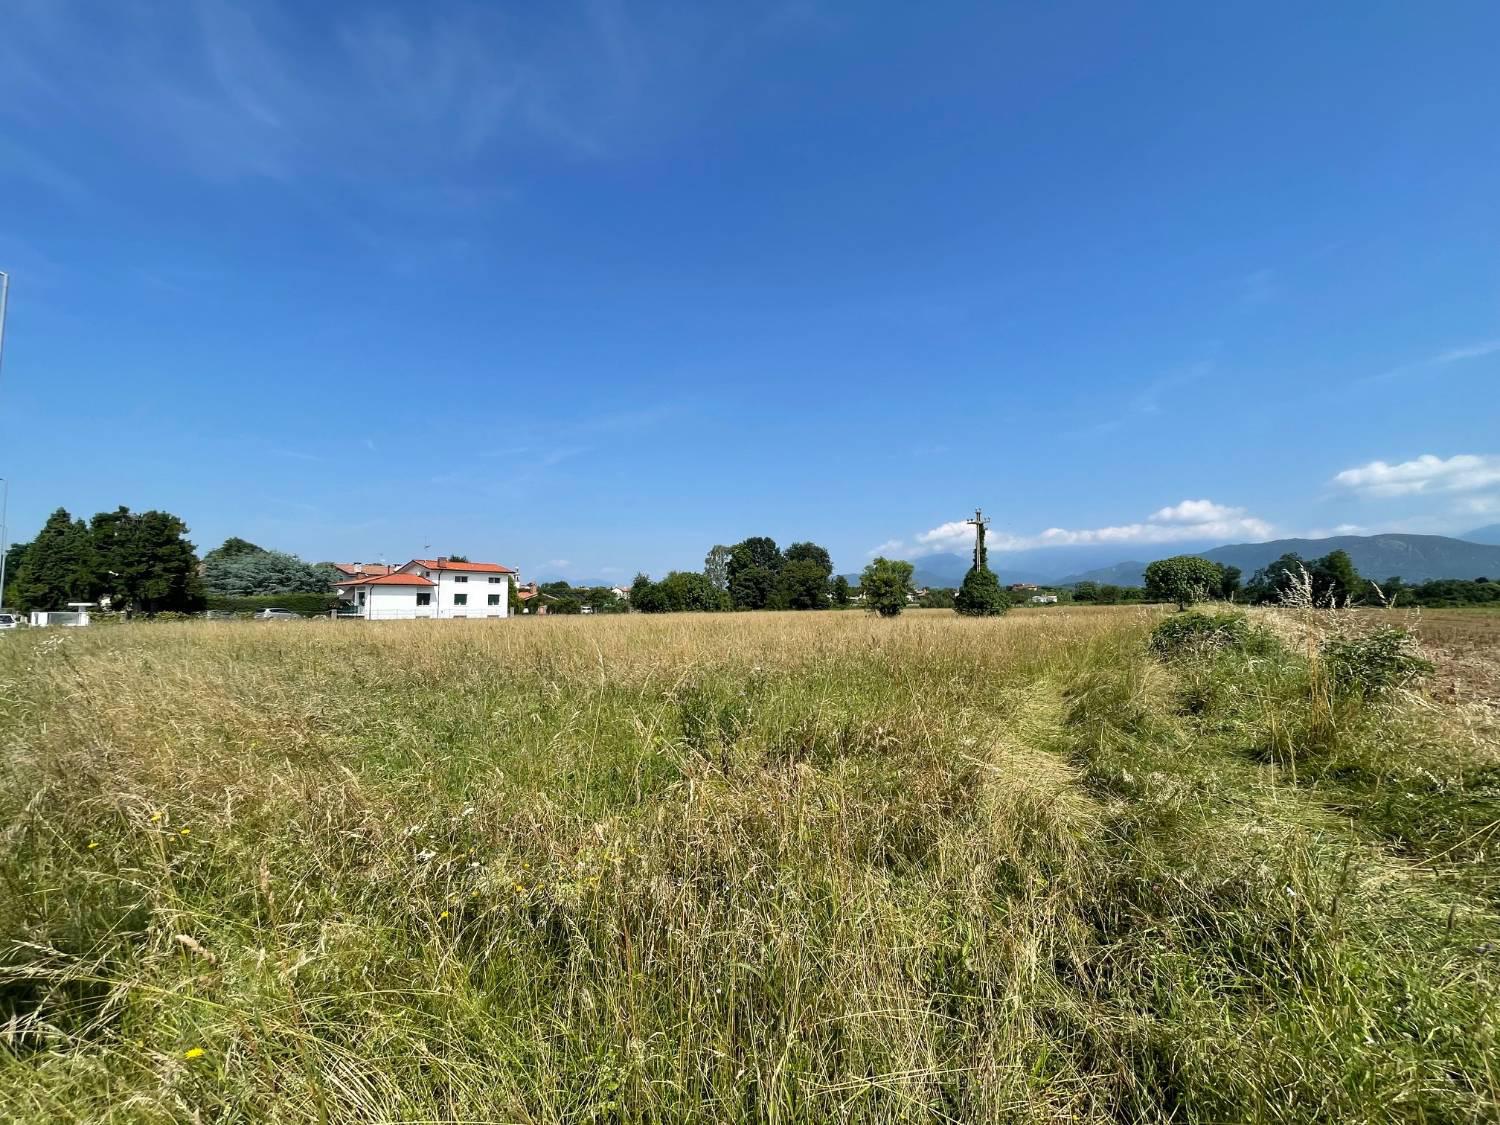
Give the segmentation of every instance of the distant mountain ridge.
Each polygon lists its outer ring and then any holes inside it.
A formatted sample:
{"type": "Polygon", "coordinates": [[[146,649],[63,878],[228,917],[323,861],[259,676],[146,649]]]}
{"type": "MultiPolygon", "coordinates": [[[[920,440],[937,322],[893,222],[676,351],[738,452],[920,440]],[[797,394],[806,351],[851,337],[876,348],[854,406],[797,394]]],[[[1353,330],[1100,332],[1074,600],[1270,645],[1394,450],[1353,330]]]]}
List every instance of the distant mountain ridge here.
{"type": "Polygon", "coordinates": [[[1477,528],[1463,534],[1459,538],[1474,543],[1490,545],[1500,545],[1500,523],[1477,528]]]}
{"type": "MultiPolygon", "coordinates": [[[[1471,579],[1479,577],[1500,577],[1500,543],[1489,544],[1436,535],[1387,534],[1367,536],[1338,536],[1319,539],[1286,539],[1222,546],[1192,553],[1222,564],[1239,567],[1245,579],[1283,554],[1296,553],[1307,559],[1317,558],[1339,549],[1347,552],[1359,573],[1378,582],[1395,575],[1411,583],[1444,578],[1471,579]]],[[[1055,581],[1058,586],[1084,581],[1125,585],[1141,585],[1145,563],[1129,562],[1065,576],[1055,581]]]]}

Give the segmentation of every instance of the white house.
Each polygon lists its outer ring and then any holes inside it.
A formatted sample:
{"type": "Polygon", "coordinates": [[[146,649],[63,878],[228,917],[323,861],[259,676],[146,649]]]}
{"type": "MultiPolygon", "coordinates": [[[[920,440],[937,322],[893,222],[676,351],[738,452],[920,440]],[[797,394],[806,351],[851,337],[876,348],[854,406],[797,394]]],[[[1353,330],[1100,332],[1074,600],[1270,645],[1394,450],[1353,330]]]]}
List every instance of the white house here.
{"type": "Polygon", "coordinates": [[[357,615],[369,620],[389,620],[423,618],[503,618],[509,616],[509,591],[514,569],[493,563],[456,562],[446,558],[430,560],[415,559],[387,574],[335,583],[340,597],[357,615]]]}

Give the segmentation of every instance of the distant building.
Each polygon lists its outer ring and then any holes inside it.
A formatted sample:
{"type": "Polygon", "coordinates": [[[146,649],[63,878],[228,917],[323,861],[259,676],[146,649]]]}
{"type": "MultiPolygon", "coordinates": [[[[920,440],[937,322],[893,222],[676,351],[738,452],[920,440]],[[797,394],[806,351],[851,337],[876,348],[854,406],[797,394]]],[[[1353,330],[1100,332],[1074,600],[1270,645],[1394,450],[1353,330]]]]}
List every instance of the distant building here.
{"type": "Polygon", "coordinates": [[[1019,592],[1026,591],[1034,591],[1039,589],[1039,585],[1032,583],[1013,583],[1008,586],[1009,591],[1019,592]]]}
{"type": "Polygon", "coordinates": [[[345,580],[382,576],[392,573],[396,568],[387,564],[363,563],[359,562],[347,563],[335,563],[329,564],[341,574],[345,580]]]}
{"type": "MultiPolygon", "coordinates": [[[[1053,594],[1039,594],[1031,597],[1029,600],[1031,604],[1056,604],[1059,600],[1057,595],[1053,594]]],[[[1034,589],[1037,587],[1033,586],[1030,588],[1034,589]]]]}
{"type": "Polygon", "coordinates": [[[366,620],[493,618],[509,617],[509,595],[514,569],[495,563],[456,562],[445,557],[429,560],[417,559],[378,575],[367,574],[334,584],[345,607],[366,620]]]}

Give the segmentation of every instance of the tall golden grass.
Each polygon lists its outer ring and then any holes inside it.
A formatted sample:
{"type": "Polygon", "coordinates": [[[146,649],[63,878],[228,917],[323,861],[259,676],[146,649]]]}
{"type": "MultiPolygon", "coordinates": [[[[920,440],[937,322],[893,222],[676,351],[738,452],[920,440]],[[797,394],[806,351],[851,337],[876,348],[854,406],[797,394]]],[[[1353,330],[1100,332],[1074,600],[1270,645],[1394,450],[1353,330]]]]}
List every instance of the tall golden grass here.
{"type": "Polygon", "coordinates": [[[0,800],[6,847],[0,859],[0,1116],[19,1121],[770,1121],[1483,1120],[1496,1112],[1496,869],[1484,822],[1489,749],[1414,701],[1307,719],[1319,679],[1301,652],[1162,665],[1145,650],[1153,611],[1100,609],[969,621],[950,615],[767,614],[395,623],[177,623],[22,637],[0,647],[0,800]]]}

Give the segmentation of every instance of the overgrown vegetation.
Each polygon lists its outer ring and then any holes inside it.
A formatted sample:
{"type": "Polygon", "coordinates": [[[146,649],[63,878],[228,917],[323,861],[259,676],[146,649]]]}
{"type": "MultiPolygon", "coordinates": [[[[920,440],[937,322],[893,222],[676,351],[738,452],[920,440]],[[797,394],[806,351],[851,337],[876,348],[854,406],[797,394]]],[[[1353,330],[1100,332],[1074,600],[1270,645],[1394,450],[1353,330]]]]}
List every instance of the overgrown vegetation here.
{"type": "Polygon", "coordinates": [[[1165,662],[1151,650],[1152,611],[1078,608],[979,621],[948,613],[700,616],[277,626],[200,622],[10,636],[0,652],[0,1119],[20,1121],[1204,1121],[1488,1121],[1497,1113],[1500,867],[1493,847],[1498,760],[1493,713],[1333,691],[1323,636],[1360,631],[1313,611],[1252,613],[1241,625],[1175,626],[1183,634],[1279,637],[1266,643],[1181,644],[1165,662]]]}

